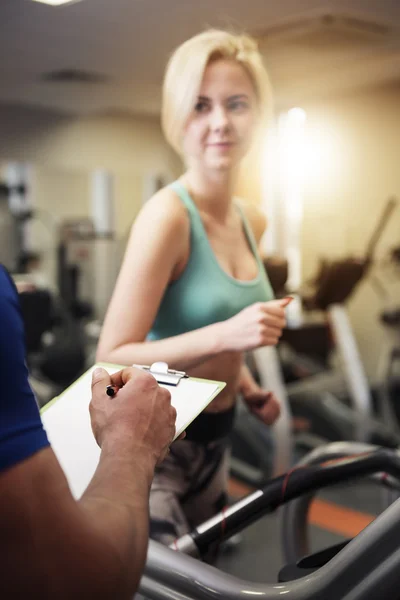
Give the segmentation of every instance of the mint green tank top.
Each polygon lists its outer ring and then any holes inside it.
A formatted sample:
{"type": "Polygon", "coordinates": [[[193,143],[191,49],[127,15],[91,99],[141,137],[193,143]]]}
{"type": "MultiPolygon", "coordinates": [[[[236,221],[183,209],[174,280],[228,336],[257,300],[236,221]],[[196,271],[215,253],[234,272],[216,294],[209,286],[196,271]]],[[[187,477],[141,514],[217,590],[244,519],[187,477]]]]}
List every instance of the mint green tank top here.
{"type": "Polygon", "coordinates": [[[169,185],[177,194],[187,209],[190,220],[190,254],[187,265],[178,280],[172,282],[167,286],[154,322],[148,336],[148,340],[157,340],[174,336],[231,318],[247,306],[259,301],[267,301],[273,299],[273,292],[258,252],[253,234],[245,216],[238,205],[245,233],[258,265],[258,275],[251,281],[240,281],[227,274],[219,264],[210,244],[198,209],[185,188],[178,180],[169,185]]]}

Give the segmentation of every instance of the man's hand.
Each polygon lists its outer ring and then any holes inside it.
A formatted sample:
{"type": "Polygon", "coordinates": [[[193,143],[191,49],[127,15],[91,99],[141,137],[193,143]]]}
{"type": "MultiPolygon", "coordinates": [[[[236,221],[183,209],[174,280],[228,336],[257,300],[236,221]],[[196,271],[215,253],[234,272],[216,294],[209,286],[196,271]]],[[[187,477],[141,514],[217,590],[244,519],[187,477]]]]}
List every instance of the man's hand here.
{"type": "Polygon", "coordinates": [[[164,459],[175,434],[176,409],[171,405],[170,392],[159,386],[155,378],[150,374],[136,368],[126,368],[110,376],[105,369],[99,368],[94,371],[92,382],[92,399],[89,407],[93,432],[100,447],[109,446],[124,439],[137,451],[141,450],[154,460],[154,465],[158,464],[164,459]],[[119,388],[115,396],[111,398],[106,394],[106,388],[109,384],[119,388]]]}
{"type": "Polygon", "coordinates": [[[267,425],[273,425],[280,415],[280,405],[274,394],[271,392],[258,387],[258,389],[243,397],[243,398],[251,412],[267,425]]]}

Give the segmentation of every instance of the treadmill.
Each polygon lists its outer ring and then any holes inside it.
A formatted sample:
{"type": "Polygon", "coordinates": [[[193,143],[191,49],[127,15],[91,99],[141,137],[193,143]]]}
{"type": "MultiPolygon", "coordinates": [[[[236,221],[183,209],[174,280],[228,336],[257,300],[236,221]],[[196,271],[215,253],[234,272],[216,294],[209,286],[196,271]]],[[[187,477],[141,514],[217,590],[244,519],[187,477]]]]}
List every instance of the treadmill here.
{"type": "MultiPolygon", "coordinates": [[[[228,538],[266,514],[289,502],[311,494],[322,487],[363,477],[371,477],[393,492],[400,490],[400,452],[363,444],[344,443],[317,449],[307,460],[287,473],[273,479],[263,488],[251,494],[175,541],[172,549],[150,540],[146,566],[136,600],[246,600],[253,598],[263,600],[281,600],[286,597],[293,600],[363,600],[400,599],[400,499],[394,502],[364,530],[349,542],[310,557],[305,561],[281,569],[278,583],[254,583],[234,577],[196,559],[205,554],[211,544],[228,538]]],[[[306,514],[303,510],[302,517],[297,524],[306,528],[306,514]]]]}

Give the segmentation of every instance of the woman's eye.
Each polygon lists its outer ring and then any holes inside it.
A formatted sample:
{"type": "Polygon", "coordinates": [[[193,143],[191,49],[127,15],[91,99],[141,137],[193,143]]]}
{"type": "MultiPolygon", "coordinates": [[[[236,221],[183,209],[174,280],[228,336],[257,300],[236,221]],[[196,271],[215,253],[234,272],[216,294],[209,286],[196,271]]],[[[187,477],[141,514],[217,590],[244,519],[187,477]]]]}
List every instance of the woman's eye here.
{"type": "Polygon", "coordinates": [[[238,100],[230,103],[229,102],[228,108],[231,110],[246,110],[248,107],[248,103],[244,101],[240,101],[238,100]]]}
{"type": "Polygon", "coordinates": [[[195,111],[199,113],[205,112],[207,110],[208,106],[208,105],[206,102],[200,101],[196,103],[195,107],[195,111]]]}

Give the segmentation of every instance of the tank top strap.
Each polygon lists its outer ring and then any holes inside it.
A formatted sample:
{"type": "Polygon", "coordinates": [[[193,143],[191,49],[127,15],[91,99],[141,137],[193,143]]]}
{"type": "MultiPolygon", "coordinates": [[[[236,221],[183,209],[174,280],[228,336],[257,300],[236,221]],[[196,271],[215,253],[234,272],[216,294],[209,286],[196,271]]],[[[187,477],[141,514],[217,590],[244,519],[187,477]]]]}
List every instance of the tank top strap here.
{"type": "Polygon", "coordinates": [[[200,237],[204,237],[205,233],[204,228],[199,211],[191,197],[188,191],[182,183],[178,179],[172,183],[168,185],[178,196],[182,202],[185,206],[188,212],[191,224],[192,232],[196,235],[200,237]]]}
{"type": "Polygon", "coordinates": [[[244,231],[252,251],[253,255],[254,255],[259,266],[264,270],[264,266],[260,257],[259,252],[253,231],[245,214],[244,211],[237,200],[234,200],[234,204],[241,218],[243,225],[244,231]]]}

